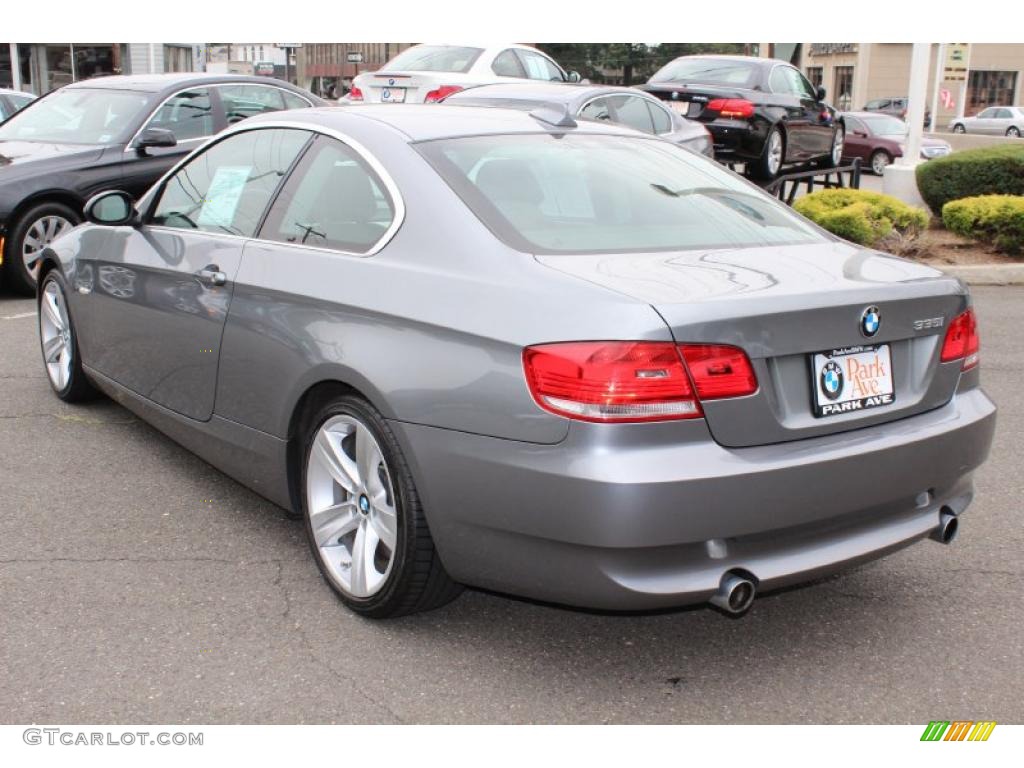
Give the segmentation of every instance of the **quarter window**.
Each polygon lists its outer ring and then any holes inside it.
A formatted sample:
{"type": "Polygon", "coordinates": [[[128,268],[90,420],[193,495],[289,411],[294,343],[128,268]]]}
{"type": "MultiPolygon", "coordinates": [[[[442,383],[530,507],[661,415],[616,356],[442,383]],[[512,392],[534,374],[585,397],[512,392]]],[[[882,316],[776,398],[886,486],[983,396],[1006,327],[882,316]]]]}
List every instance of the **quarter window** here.
{"type": "Polygon", "coordinates": [[[618,122],[629,127],[649,134],[654,133],[652,119],[646,105],[646,100],[638,97],[628,96],[611,96],[609,100],[618,117],[618,122]]]}
{"type": "Polygon", "coordinates": [[[163,103],[150,120],[146,127],[166,129],[172,131],[179,142],[187,140],[209,136],[215,132],[209,91],[205,89],[195,89],[176,94],[163,103]]]}
{"type": "Polygon", "coordinates": [[[395,206],[382,181],[357,153],[337,140],[321,136],[302,160],[277,198],[260,233],[262,238],[295,244],[335,249],[353,253],[366,253],[384,236],[394,220],[395,206]]]}
{"type": "Polygon", "coordinates": [[[282,110],[286,106],[280,89],[246,84],[220,86],[219,93],[227,121],[232,124],[254,115],[282,110]]]}
{"type": "Polygon", "coordinates": [[[264,129],[243,132],[224,139],[192,159],[167,180],[151,220],[152,224],[201,231],[246,236],[253,236],[276,189],[309,138],[309,132],[295,129],[264,129]]]}
{"type": "Polygon", "coordinates": [[[645,101],[650,112],[654,127],[654,132],[659,135],[671,132],[672,128],[672,120],[670,114],[662,107],[646,99],[645,101]]]}
{"type": "Polygon", "coordinates": [[[613,120],[613,116],[609,107],[608,98],[600,98],[590,102],[581,109],[579,114],[581,118],[594,121],[609,122],[613,120]]]}

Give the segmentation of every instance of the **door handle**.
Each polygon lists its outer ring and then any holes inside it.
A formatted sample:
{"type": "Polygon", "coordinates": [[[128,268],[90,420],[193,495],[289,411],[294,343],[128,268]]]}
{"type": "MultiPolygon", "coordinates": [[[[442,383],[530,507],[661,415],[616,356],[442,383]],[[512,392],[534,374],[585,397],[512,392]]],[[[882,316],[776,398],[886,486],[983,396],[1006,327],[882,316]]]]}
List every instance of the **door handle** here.
{"type": "Polygon", "coordinates": [[[204,281],[214,286],[223,286],[227,281],[227,275],[215,264],[210,264],[196,272],[196,275],[204,281]]]}

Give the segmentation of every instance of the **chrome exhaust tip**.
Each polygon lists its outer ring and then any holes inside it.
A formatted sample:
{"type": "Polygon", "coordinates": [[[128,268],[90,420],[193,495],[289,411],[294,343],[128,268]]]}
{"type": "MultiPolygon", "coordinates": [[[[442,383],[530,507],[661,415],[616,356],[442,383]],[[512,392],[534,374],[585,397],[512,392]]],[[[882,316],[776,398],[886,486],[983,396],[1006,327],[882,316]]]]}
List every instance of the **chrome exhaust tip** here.
{"type": "Polygon", "coordinates": [[[729,615],[738,616],[748,611],[752,604],[756,593],[756,585],[750,578],[734,573],[728,572],[723,576],[718,592],[710,598],[710,603],[729,615]]]}
{"type": "Polygon", "coordinates": [[[957,516],[948,511],[945,507],[940,514],[939,526],[930,533],[930,538],[944,544],[951,544],[957,535],[959,525],[957,516]]]}

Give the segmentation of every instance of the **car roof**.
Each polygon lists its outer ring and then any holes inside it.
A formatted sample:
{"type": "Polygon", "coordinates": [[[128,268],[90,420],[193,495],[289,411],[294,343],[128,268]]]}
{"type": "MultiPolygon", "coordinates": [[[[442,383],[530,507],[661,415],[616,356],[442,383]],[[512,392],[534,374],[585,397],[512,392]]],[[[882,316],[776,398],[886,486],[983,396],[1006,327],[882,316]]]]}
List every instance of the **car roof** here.
{"type": "Polygon", "coordinates": [[[410,142],[425,141],[442,138],[541,132],[607,134],[638,136],[637,131],[605,122],[580,121],[575,128],[558,127],[533,117],[531,112],[506,108],[433,104],[427,105],[365,104],[340,107],[311,108],[288,112],[285,117],[271,113],[250,117],[244,121],[244,126],[278,122],[283,119],[292,124],[303,124],[344,132],[353,121],[366,122],[386,125],[404,135],[410,142]]]}
{"type": "Polygon", "coordinates": [[[541,82],[489,84],[471,87],[453,94],[446,99],[445,103],[454,104],[474,99],[498,99],[521,100],[563,104],[575,106],[585,101],[601,96],[621,94],[636,95],[652,98],[645,92],[636,88],[576,83],[541,82]]]}
{"type": "Polygon", "coordinates": [[[764,66],[782,64],[793,66],[790,62],[780,59],[752,56],[748,56],[737,54],[693,54],[678,57],[672,61],[677,61],[681,59],[708,59],[749,62],[764,66]]]}
{"type": "Polygon", "coordinates": [[[241,82],[246,83],[261,83],[295,91],[295,85],[273,78],[244,75],[213,75],[205,73],[161,73],[159,74],[146,74],[97,77],[79,81],[63,86],[68,89],[93,88],[158,92],[179,87],[241,82]]]}

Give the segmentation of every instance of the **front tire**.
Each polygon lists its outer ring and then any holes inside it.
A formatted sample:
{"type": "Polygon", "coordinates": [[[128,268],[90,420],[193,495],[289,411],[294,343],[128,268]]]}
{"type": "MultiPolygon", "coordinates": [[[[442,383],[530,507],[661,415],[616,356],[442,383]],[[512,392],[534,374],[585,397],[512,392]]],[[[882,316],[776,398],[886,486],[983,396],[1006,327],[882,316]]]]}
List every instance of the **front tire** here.
{"type": "Polygon", "coordinates": [[[774,180],[778,175],[785,161],[785,139],[781,129],[776,126],[769,131],[762,154],[757,160],[750,164],[750,174],[755,178],[765,181],[774,180]]]}
{"type": "Polygon", "coordinates": [[[955,134],[965,134],[966,132],[965,125],[958,123],[953,126],[952,132],[955,134]]]}
{"type": "Polygon", "coordinates": [[[433,609],[452,601],[461,591],[461,586],[452,581],[445,571],[433,543],[413,479],[399,445],[386,421],[371,404],[354,395],[343,395],[320,408],[308,421],[303,445],[302,508],[308,540],[323,577],[350,609],[369,618],[387,618],[433,609]]]}
{"type": "Polygon", "coordinates": [[[58,272],[52,271],[46,275],[38,295],[37,303],[40,341],[44,364],[50,384],[58,398],[66,402],[79,402],[95,397],[97,392],[87,378],[82,368],[77,336],[67,303],[66,287],[58,272]]]}
{"type": "Polygon", "coordinates": [[[80,215],[66,204],[50,201],[34,206],[19,217],[12,227],[5,246],[4,261],[5,275],[12,289],[26,295],[35,295],[42,252],[54,239],[82,221],[80,215]]]}
{"type": "Polygon", "coordinates": [[[889,153],[883,150],[877,150],[870,156],[870,167],[873,174],[882,176],[886,167],[892,163],[892,158],[889,153]]]}
{"type": "Polygon", "coordinates": [[[837,124],[833,137],[829,155],[820,161],[820,167],[831,168],[839,167],[842,163],[842,158],[845,141],[845,132],[843,126],[837,124]]]}
{"type": "Polygon", "coordinates": [[[1006,136],[1009,137],[1019,138],[1021,135],[1020,129],[1015,126],[1010,126],[1006,131],[1006,136]]]}

